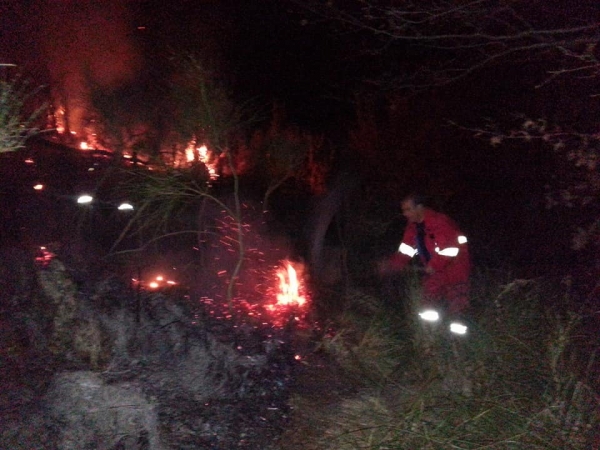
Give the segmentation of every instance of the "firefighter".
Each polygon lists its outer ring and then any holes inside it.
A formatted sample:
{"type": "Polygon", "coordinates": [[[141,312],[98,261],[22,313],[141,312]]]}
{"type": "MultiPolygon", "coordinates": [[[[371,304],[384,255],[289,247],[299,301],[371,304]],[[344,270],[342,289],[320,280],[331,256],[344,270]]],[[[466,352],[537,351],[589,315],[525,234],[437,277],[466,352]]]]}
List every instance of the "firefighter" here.
{"type": "Polygon", "coordinates": [[[470,263],[467,240],[454,221],[446,215],[425,206],[423,197],[417,194],[409,194],[401,203],[403,216],[409,221],[397,252],[391,257],[381,262],[378,269],[382,275],[403,270],[413,258],[417,258],[423,274],[422,284],[423,296],[421,318],[424,310],[433,310],[430,312],[444,311],[451,317],[460,317],[468,307],[470,263]]]}

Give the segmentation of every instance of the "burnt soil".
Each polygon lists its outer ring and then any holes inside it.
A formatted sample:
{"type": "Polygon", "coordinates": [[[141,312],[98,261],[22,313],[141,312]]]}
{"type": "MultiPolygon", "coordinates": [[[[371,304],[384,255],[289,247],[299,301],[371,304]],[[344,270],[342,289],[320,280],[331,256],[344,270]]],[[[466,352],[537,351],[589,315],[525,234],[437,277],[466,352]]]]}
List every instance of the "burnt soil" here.
{"type": "MultiPolygon", "coordinates": [[[[242,448],[257,450],[289,450],[319,448],[314,447],[325,431],[327,424],[319,419],[335,411],[342,400],[355,394],[358,388],[356,381],[348,378],[337,364],[323,353],[314,352],[304,343],[300,349],[303,353],[301,361],[295,361],[286,373],[272,373],[270,377],[280,385],[280,391],[276,395],[250,396],[243,398],[216,400],[201,405],[183,395],[163,399],[159,412],[163,435],[169,448],[222,449],[242,448]],[[196,426],[202,420],[210,423],[213,430],[218,430],[218,436],[211,437],[196,426]]],[[[45,413],[43,399],[56,373],[65,371],[84,369],[84,366],[70,366],[47,355],[22,348],[13,347],[3,350],[0,372],[3,388],[0,392],[0,423],[3,430],[0,434],[0,449],[59,449],[58,437],[61,424],[50,421],[45,413]]],[[[3,321],[2,331],[4,343],[11,332],[3,321]]],[[[146,448],[142,442],[138,448],[146,448]]]]}

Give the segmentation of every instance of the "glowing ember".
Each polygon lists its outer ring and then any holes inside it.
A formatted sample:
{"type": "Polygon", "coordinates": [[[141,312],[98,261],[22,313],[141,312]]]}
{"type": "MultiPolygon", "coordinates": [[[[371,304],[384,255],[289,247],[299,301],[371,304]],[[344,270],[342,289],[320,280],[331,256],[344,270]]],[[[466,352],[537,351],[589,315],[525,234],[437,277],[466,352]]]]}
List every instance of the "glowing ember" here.
{"type": "Polygon", "coordinates": [[[42,184],[37,184],[33,186],[33,189],[36,190],[42,190],[44,189],[44,185],[42,184]]]}
{"type": "Polygon", "coordinates": [[[83,141],[80,144],[80,149],[83,150],[89,150],[90,148],[87,142],[83,141]]]}
{"type": "Polygon", "coordinates": [[[134,278],[131,280],[134,286],[137,286],[144,289],[156,290],[173,286],[177,285],[176,281],[165,279],[165,277],[161,275],[158,275],[146,283],[142,280],[134,278]]]}

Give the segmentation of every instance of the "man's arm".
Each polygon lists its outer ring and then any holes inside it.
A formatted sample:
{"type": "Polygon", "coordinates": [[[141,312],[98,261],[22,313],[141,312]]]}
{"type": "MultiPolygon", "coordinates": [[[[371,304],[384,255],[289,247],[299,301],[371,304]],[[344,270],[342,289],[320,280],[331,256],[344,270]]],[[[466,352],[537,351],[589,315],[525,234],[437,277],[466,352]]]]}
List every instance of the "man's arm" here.
{"type": "Polygon", "coordinates": [[[416,249],[414,248],[415,236],[414,228],[409,224],[405,230],[402,240],[396,252],[392,255],[379,263],[379,272],[382,274],[386,274],[400,271],[404,269],[412,258],[416,253],[416,249]]]}

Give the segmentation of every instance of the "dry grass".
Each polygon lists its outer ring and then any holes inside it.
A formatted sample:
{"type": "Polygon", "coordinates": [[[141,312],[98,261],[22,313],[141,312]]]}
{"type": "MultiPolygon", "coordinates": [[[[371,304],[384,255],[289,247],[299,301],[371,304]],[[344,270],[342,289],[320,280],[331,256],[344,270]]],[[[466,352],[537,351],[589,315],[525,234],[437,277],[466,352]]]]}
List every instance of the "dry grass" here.
{"type": "MultiPolygon", "coordinates": [[[[351,395],[342,395],[326,404],[303,397],[295,398],[297,426],[302,432],[305,448],[341,450],[358,449],[593,449],[600,441],[600,397],[597,392],[598,380],[593,378],[594,355],[578,345],[586,312],[558,286],[549,286],[544,280],[515,280],[489,287],[494,280],[487,278],[482,280],[485,290],[475,292],[488,297],[477,299],[478,316],[464,342],[449,341],[447,336],[436,335],[428,356],[424,354],[422,329],[415,323],[411,324],[413,338],[410,343],[399,340],[389,327],[390,322],[401,323],[402,317],[392,318],[393,312],[385,308],[365,321],[364,316],[355,317],[347,313],[340,322],[344,326],[337,333],[326,336],[320,346],[356,380],[362,380],[362,389],[351,395]]],[[[418,290],[412,289],[409,295],[418,295],[418,290]]],[[[283,444],[281,448],[301,448],[283,444]]]]}

